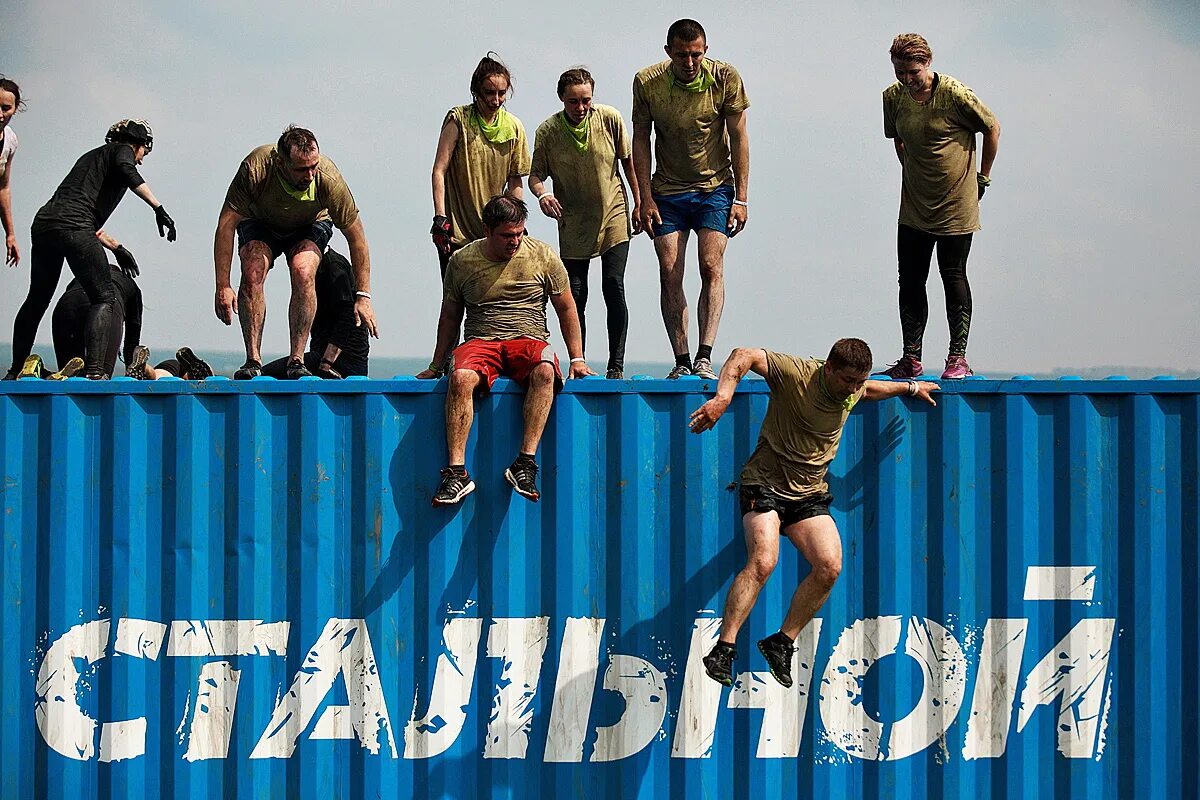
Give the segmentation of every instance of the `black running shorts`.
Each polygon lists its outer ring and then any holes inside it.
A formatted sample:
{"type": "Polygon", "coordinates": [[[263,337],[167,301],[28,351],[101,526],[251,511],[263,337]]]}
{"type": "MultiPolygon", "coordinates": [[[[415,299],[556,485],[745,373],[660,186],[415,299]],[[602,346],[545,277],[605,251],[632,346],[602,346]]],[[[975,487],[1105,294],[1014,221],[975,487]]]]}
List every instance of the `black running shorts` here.
{"type": "Polygon", "coordinates": [[[801,500],[791,500],[780,497],[765,487],[757,485],[741,485],[739,493],[740,505],[742,515],[754,512],[759,513],[771,511],[777,512],[781,520],[781,530],[797,522],[817,516],[830,515],[829,507],[832,501],[832,495],[827,492],[816,494],[801,500]]]}

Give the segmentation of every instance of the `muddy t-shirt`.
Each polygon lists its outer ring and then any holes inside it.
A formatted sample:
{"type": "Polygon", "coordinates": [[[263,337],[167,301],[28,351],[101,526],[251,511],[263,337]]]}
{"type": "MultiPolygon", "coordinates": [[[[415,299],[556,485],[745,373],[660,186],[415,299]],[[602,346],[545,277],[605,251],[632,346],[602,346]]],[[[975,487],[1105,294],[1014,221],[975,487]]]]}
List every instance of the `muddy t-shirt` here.
{"type": "Polygon", "coordinates": [[[950,76],[938,73],[931,98],[923,103],[915,100],[898,81],[883,92],[884,130],[886,138],[902,140],[904,147],[899,223],[935,235],[958,235],[980,230],[975,160],[976,134],[990,131],[996,122],[993,114],[976,96],[972,90],[950,76]]]}
{"type": "Polygon", "coordinates": [[[725,117],[746,111],[750,104],[739,73],[730,64],[705,58],[701,67],[712,76],[713,84],[703,92],[691,92],[675,83],[669,60],[643,69],[634,77],[632,122],[636,125],[653,123],[655,146],[655,169],[652,178],[652,190],[655,194],[666,195],[695,191],[709,191],[733,182],[730,147],[725,117]]]}
{"type": "Polygon", "coordinates": [[[549,341],[546,304],[551,296],[569,290],[569,278],[562,261],[550,246],[538,240],[525,237],[513,258],[508,261],[491,261],[483,252],[483,241],[476,241],[456,251],[450,258],[444,280],[444,297],[465,306],[464,339],[505,340],[528,338],[549,341]]]}
{"type": "Polygon", "coordinates": [[[530,173],[529,147],[523,124],[513,115],[517,135],[514,139],[500,143],[491,143],[471,117],[472,104],[453,108],[446,114],[442,127],[453,122],[458,128],[459,135],[445,177],[445,209],[452,225],[452,243],[457,246],[485,237],[485,231],[482,220],[482,210],[490,199],[505,192],[510,177],[524,177],[530,173]]]}
{"type": "Polygon", "coordinates": [[[630,140],[619,112],[611,106],[595,104],[588,115],[587,151],[580,150],[573,135],[564,126],[562,111],[542,123],[536,131],[531,173],[542,180],[553,179],[553,193],[563,208],[562,217],[558,220],[560,256],[564,259],[588,259],[599,255],[616,245],[629,240],[631,235],[626,192],[618,171],[619,160],[631,156],[630,140]]]}
{"type": "Polygon", "coordinates": [[[742,485],[758,485],[785,499],[799,500],[828,491],[826,472],[837,451],[843,427],[854,404],[862,398],[865,386],[845,401],[839,401],[827,391],[822,373],[823,360],[808,359],[767,351],[768,372],[767,379],[771,392],[767,410],[755,450],[744,466],[741,476],[742,485]]]}
{"type": "Polygon", "coordinates": [[[277,235],[287,236],[318,221],[331,220],[341,230],[345,230],[357,221],[359,212],[351,193],[335,164],[324,155],[320,155],[311,198],[296,198],[289,190],[295,191],[285,180],[276,144],[259,146],[244,159],[227,192],[224,206],[243,216],[263,223],[277,235]]]}

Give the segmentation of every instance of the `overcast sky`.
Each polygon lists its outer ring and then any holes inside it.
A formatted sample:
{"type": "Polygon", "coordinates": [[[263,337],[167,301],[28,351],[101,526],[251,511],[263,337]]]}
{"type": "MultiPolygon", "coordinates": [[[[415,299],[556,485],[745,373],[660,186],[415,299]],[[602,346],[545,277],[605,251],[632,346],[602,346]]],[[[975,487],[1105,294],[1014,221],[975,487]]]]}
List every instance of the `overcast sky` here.
{"type": "MultiPolygon", "coordinates": [[[[711,56],[735,64],[748,87],[751,164],[749,226],[726,251],[727,300],[716,352],[742,344],[820,355],[834,338],[855,334],[869,340],[880,364],[900,355],[894,245],[901,170],[882,131],[880,92],[893,81],[887,50],[895,33],[917,31],[931,41],[935,68],[971,86],[1002,122],[1002,140],[968,266],[976,308],[968,357],[997,374],[1112,364],[1200,368],[1200,5],[1193,2],[1119,3],[856,4],[834,3],[558,3],[542,2],[375,4],[349,11],[342,2],[75,3],[41,0],[5,8],[1,70],[20,83],[29,108],[10,123],[21,137],[11,187],[23,264],[1,272],[2,341],[28,288],[30,221],[80,154],[102,142],[107,126],[121,117],[145,117],[155,129],[155,147],[141,171],[178,224],[178,242],[159,240],[150,209],[130,194],[106,226],[138,256],[147,308],[143,338],[157,349],[240,350],[241,333],[213,316],[212,236],[225,191],[242,157],[292,122],[311,127],[354,191],[371,247],[379,355],[424,357],[431,353],[440,295],[436,257],[427,233],[432,213],[429,174],[440,123],[449,106],[468,102],[469,74],[487,49],[498,51],[512,69],[516,91],[508,106],[531,134],[542,120],[561,108],[553,89],[562,69],[585,63],[597,79],[595,99],[630,114],[632,75],[662,58],[665,30],[676,17],[693,16],[707,28],[711,56]]],[[[626,283],[631,315],[628,359],[669,362],[671,354],[659,315],[657,269],[651,242],[643,235],[631,247],[626,283]]],[[[285,351],[288,280],[281,260],[268,280],[267,352],[285,351]]],[[[933,269],[925,361],[940,366],[947,342],[942,289],[933,269]]],[[[599,276],[593,275],[588,356],[601,367],[606,360],[599,276]]],[[[534,211],[530,232],[557,245],[554,223],[534,211]]],[[[688,289],[692,309],[699,283],[691,253],[688,289]]],[[[38,341],[50,341],[49,314],[38,341]]]]}

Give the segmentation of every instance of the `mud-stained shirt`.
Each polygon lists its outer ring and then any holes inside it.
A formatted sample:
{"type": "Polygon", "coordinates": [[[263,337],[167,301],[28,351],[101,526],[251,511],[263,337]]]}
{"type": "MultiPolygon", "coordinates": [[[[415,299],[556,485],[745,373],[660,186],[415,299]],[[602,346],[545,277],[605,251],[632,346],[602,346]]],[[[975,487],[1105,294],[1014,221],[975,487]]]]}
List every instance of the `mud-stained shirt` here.
{"type": "Polygon", "coordinates": [[[896,82],[883,92],[884,134],[888,138],[904,142],[899,223],[935,235],[959,235],[979,230],[979,204],[975,162],[976,134],[990,131],[996,122],[993,114],[976,96],[972,90],[949,75],[937,74],[931,98],[923,102],[914,100],[902,84],[896,82]]]}
{"type": "Polygon", "coordinates": [[[564,127],[561,112],[544,121],[536,131],[531,173],[541,179],[552,178],[554,195],[562,206],[562,217],[558,220],[560,256],[564,259],[588,259],[599,255],[616,245],[629,240],[631,236],[626,190],[618,171],[619,161],[632,155],[630,141],[619,111],[611,106],[595,104],[588,115],[588,148],[581,152],[572,134],[564,127]]]}
{"type": "Polygon", "coordinates": [[[482,210],[490,199],[505,192],[510,177],[524,177],[530,173],[530,158],[528,141],[522,123],[513,115],[517,135],[514,139],[500,143],[491,143],[471,117],[472,105],[454,107],[447,113],[442,126],[453,123],[458,129],[458,138],[445,177],[445,211],[451,222],[453,244],[459,246],[484,237],[485,231],[482,220],[482,210]]]}
{"type": "Polygon", "coordinates": [[[826,472],[837,451],[843,427],[854,404],[862,398],[865,387],[845,400],[837,400],[828,391],[822,374],[823,360],[808,359],[767,351],[768,372],[767,379],[771,392],[767,410],[755,450],[744,466],[741,476],[742,485],[759,485],[786,499],[798,500],[827,491],[826,472]]]}
{"type": "Polygon", "coordinates": [[[546,309],[548,299],[569,289],[569,278],[561,259],[548,244],[526,236],[513,258],[507,261],[491,261],[483,252],[483,241],[472,242],[451,256],[444,279],[444,297],[465,306],[464,339],[507,340],[526,337],[549,342],[546,309]]]}
{"type": "Polygon", "coordinates": [[[227,192],[224,206],[243,216],[262,222],[278,235],[286,236],[317,221],[331,220],[340,230],[345,230],[357,221],[359,213],[352,194],[335,164],[324,155],[320,155],[311,199],[296,197],[289,191],[276,145],[268,144],[256,148],[243,161],[227,192]]]}
{"type": "Polygon", "coordinates": [[[733,182],[731,155],[726,117],[744,112],[750,105],[740,75],[732,65],[706,58],[702,62],[702,69],[712,76],[713,84],[703,92],[691,92],[677,85],[670,68],[670,60],[640,70],[634,78],[632,122],[636,125],[653,123],[655,150],[652,190],[655,194],[666,195],[695,191],[709,191],[733,182]]]}

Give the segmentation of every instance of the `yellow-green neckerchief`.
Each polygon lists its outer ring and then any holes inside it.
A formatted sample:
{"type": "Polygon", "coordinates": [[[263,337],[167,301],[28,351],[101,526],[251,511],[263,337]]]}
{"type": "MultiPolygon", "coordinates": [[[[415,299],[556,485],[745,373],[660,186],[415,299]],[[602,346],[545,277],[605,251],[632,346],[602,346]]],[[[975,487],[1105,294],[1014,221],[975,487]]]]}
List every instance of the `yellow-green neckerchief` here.
{"type": "Polygon", "coordinates": [[[488,141],[494,144],[501,144],[515,139],[517,135],[515,118],[503,108],[499,109],[495,119],[489,126],[478,113],[476,106],[472,103],[471,112],[471,120],[480,130],[488,141]]]}
{"type": "Polygon", "coordinates": [[[699,73],[696,78],[689,83],[682,83],[675,76],[674,71],[670,71],[671,81],[671,85],[693,93],[701,93],[706,91],[715,84],[715,78],[706,66],[702,64],[699,73]]]}
{"type": "Polygon", "coordinates": [[[302,189],[296,189],[284,179],[282,174],[276,173],[278,181],[287,194],[298,201],[307,202],[312,202],[316,200],[316,192],[315,179],[306,187],[302,189]]]}
{"type": "Polygon", "coordinates": [[[856,403],[856,399],[853,393],[840,402],[829,390],[825,380],[824,371],[824,361],[821,365],[818,369],[818,376],[819,386],[823,394],[830,400],[841,405],[844,410],[850,411],[856,403]]]}
{"type": "Polygon", "coordinates": [[[586,114],[581,122],[577,126],[570,123],[564,110],[558,115],[562,126],[572,137],[577,148],[580,152],[587,152],[589,147],[590,117],[591,111],[586,114]]]}

